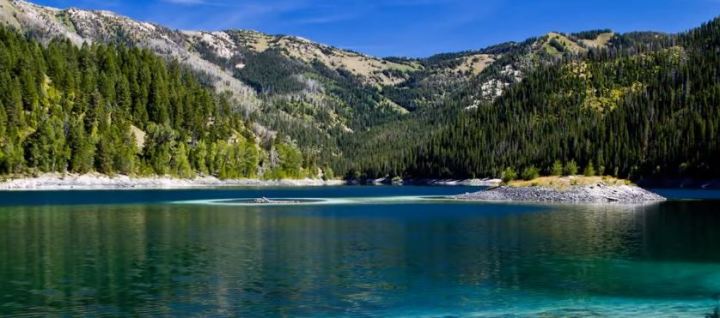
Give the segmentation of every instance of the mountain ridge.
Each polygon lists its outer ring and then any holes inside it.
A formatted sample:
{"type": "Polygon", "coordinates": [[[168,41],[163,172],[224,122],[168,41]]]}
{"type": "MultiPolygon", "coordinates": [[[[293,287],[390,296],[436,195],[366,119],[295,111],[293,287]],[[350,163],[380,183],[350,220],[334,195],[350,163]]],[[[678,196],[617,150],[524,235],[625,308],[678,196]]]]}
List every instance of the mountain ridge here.
{"type": "MultiPolygon", "coordinates": [[[[532,61],[514,61],[508,56],[507,43],[486,49],[468,51],[470,55],[453,53],[421,59],[397,59],[379,58],[310,41],[300,37],[284,35],[270,35],[250,30],[230,30],[209,32],[174,30],[155,23],[142,22],[108,11],[48,8],[22,0],[1,0],[4,21],[46,42],[57,37],[67,38],[77,45],[87,42],[112,43],[147,48],[164,57],[177,60],[204,74],[218,92],[229,92],[236,100],[236,105],[246,116],[256,118],[256,133],[273,135],[288,126],[309,130],[301,135],[322,133],[331,141],[339,134],[361,130],[396,119],[418,109],[438,105],[451,91],[468,84],[470,80],[493,68],[483,79],[476,97],[466,107],[500,96],[507,87],[521,80],[531,67],[532,61]],[[300,98],[302,106],[288,110],[287,103],[296,104],[300,98]],[[297,109],[309,109],[311,117],[297,109]],[[317,118],[331,118],[324,121],[317,118]]],[[[293,132],[290,137],[303,143],[305,137],[293,132]]],[[[524,43],[512,44],[518,48],[524,43]]]]}
{"type": "MultiPolygon", "coordinates": [[[[552,32],[518,42],[507,42],[478,49],[432,55],[425,58],[377,57],[316,42],[292,35],[271,35],[249,30],[197,31],[178,30],[147,22],[141,22],[107,11],[47,8],[21,0],[0,0],[0,21],[19,30],[28,36],[46,43],[57,38],[67,39],[79,46],[95,43],[144,48],[170,61],[176,61],[194,71],[201,82],[232,98],[232,110],[242,113],[255,134],[267,146],[278,140],[299,146],[303,153],[303,161],[309,166],[330,166],[342,173],[354,174],[358,162],[373,161],[372,152],[389,153],[402,157],[411,149],[439,134],[449,125],[457,125],[455,118],[469,113],[504,105],[496,102],[536,72],[607,54],[640,54],[666,47],[678,39],[676,35],[653,32],[616,33],[611,30],[602,29],[571,33],[552,32]],[[389,139],[410,141],[399,145],[388,143],[389,139]]],[[[630,85],[611,90],[612,95],[599,91],[585,102],[598,109],[603,109],[623,94],[639,91],[642,87],[630,85]]],[[[395,163],[382,163],[386,166],[366,174],[401,174],[395,163]]]]}
{"type": "MultiPolygon", "coordinates": [[[[6,14],[2,15],[2,21],[6,24],[28,31],[46,41],[59,36],[64,36],[79,45],[85,42],[117,42],[149,48],[162,55],[181,60],[194,59],[186,62],[190,64],[202,62],[194,60],[195,55],[211,55],[204,60],[225,59],[230,62],[234,59],[242,59],[243,51],[261,53],[269,49],[281,49],[288,57],[296,58],[308,63],[317,60],[336,70],[344,69],[362,78],[367,83],[373,85],[395,85],[402,84],[409,78],[402,72],[418,72],[425,68],[421,61],[431,61],[445,55],[456,55],[456,58],[462,58],[464,53],[476,55],[479,51],[494,62],[497,54],[489,53],[493,47],[508,45],[516,45],[524,42],[507,42],[486,48],[470,50],[456,53],[441,53],[425,58],[383,58],[312,41],[299,36],[289,35],[272,35],[253,30],[233,29],[212,31],[172,29],[156,23],[139,21],[107,10],[86,10],[73,7],[65,9],[46,7],[22,0],[1,0],[0,4],[6,14]],[[201,53],[203,46],[209,50],[201,53]],[[146,38],[144,43],[140,37],[146,38]]],[[[558,32],[551,32],[538,38],[537,42],[541,42],[543,37],[561,38],[573,52],[583,51],[580,43],[592,43],[590,39],[572,40],[558,32]]],[[[222,73],[232,75],[232,67],[243,67],[244,63],[236,63],[222,73]]],[[[229,88],[247,93],[244,86],[233,86],[229,88]]],[[[477,75],[484,67],[469,67],[477,75]]],[[[209,66],[203,63],[197,67],[201,69],[209,66]]],[[[540,43],[533,43],[542,46],[547,49],[547,45],[540,43]]],[[[463,69],[455,69],[454,71],[468,70],[467,66],[463,69]]],[[[609,41],[611,37],[605,39],[605,44],[609,41]]]]}

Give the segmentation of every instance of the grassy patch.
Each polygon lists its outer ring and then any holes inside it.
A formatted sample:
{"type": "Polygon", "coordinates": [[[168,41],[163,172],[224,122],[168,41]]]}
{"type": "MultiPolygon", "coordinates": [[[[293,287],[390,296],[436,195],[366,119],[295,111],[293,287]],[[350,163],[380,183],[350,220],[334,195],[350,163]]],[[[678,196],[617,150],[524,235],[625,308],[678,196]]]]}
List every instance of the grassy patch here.
{"type": "Polygon", "coordinates": [[[543,187],[559,189],[566,189],[575,186],[582,186],[602,184],[608,186],[630,185],[631,181],[606,176],[602,177],[570,176],[561,177],[557,176],[550,176],[548,177],[541,177],[527,181],[511,181],[508,185],[512,187],[543,187]]]}

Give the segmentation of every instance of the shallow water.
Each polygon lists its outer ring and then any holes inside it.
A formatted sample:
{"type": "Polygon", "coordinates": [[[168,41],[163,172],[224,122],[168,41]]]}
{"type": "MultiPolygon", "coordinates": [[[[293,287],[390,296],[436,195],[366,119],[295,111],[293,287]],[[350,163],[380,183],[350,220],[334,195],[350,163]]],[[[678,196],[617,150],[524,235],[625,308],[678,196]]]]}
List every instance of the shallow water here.
{"type": "Polygon", "coordinates": [[[426,197],[467,192],[477,189],[458,187],[340,187],[336,188],[191,190],[155,191],[1,192],[0,202],[0,315],[256,316],[350,316],[354,317],[425,316],[679,316],[702,317],[714,309],[720,289],[720,200],[709,192],[662,190],[663,194],[677,200],[647,206],[596,206],[462,203],[432,200],[426,197]],[[320,200],[298,205],[248,205],[246,200],[259,197],[320,200]],[[706,200],[678,200],[685,198],[702,198],[706,200]]]}

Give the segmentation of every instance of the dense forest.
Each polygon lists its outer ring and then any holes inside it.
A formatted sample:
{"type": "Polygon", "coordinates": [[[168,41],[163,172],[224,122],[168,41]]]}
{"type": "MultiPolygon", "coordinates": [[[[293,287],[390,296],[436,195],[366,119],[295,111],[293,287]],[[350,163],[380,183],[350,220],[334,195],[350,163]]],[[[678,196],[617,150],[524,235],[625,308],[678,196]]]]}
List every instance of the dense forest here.
{"type": "MultiPolygon", "coordinates": [[[[516,175],[529,171],[552,175],[565,166],[573,166],[573,172],[612,175],[634,179],[649,177],[720,177],[720,142],[717,137],[720,131],[720,20],[715,20],[685,34],[659,41],[654,35],[643,41],[644,34],[633,34],[616,48],[593,50],[579,56],[565,56],[556,63],[540,65],[520,83],[511,87],[493,103],[484,103],[475,109],[461,111],[423,142],[399,140],[393,153],[372,153],[356,163],[349,175],[372,178],[390,175],[401,175],[405,177],[478,177],[516,175]]],[[[447,103],[463,105],[462,100],[456,99],[447,103]]]]}
{"type": "Polygon", "coordinates": [[[123,45],[77,45],[61,39],[40,43],[33,36],[10,29],[0,29],[0,174],[13,175],[43,172],[59,172],[149,175],[286,178],[345,176],[352,179],[392,177],[419,178],[518,177],[574,173],[612,175],[635,180],[648,177],[720,177],[718,134],[720,127],[720,19],[676,36],[645,32],[619,35],[603,30],[566,34],[555,33],[518,43],[510,42],[480,50],[438,55],[425,59],[388,58],[381,63],[397,63],[399,69],[388,68],[383,72],[404,80],[391,84],[379,84],[348,70],[332,68],[318,60],[309,62],[289,57],[282,49],[244,50],[241,56],[226,60],[214,57],[212,47],[201,47],[203,56],[233,70],[234,77],[256,90],[260,111],[245,114],[230,94],[217,93],[200,73],[173,59],[159,57],[151,51],[123,45]],[[486,58],[488,64],[476,73],[468,63],[479,63],[486,58]],[[258,127],[271,131],[256,134],[258,127]]]}
{"type": "Polygon", "coordinates": [[[201,83],[194,74],[175,62],[169,62],[146,50],[108,45],[85,45],[78,47],[65,40],[56,40],[43,45],[13,30],[0,28],[0,174],[22,174],[42,172],[65,172],[84,173],[95,171],[106,174],[194,176],[198,174],[230,178],[252,177],[295,178],[317,173],[302,167],[303,159],[298,148],[281,137],[259,141],[249,128],[247,121],[236,112],[231,99],[215,92],[201,83]]]}

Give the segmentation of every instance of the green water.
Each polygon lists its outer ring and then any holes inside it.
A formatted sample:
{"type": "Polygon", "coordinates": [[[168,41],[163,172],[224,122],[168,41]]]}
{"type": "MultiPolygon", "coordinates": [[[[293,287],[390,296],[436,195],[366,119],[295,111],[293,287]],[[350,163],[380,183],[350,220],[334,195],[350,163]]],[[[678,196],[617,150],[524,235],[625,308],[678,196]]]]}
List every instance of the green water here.
{"type": "Polygon", "coordinates": [[[379,187],[339,188],[250,190],[45,192],[0,193],[0,290],[0,316],[231,316],[254,317],[291,316],[311,317],[470,316],[476,317],[573,316],[647,316],[703,317],[714,309],[720,288],[720,201],[675,201],[649,206],[565,206],[498,204],[468,204],[423,199],[427,196],[467,192],[467,188],[379,187]],[[243,199],[261,197],[322,199],[328,202],[293,206],[246,206],[243,199]]]}

